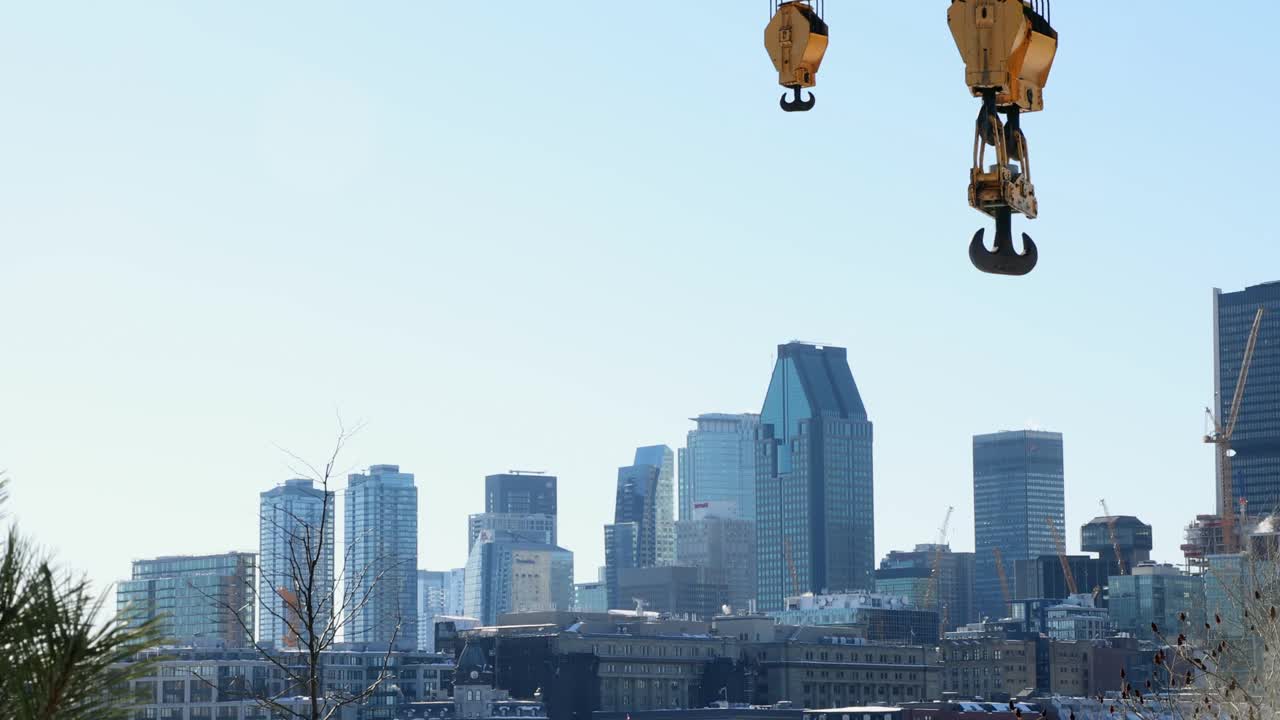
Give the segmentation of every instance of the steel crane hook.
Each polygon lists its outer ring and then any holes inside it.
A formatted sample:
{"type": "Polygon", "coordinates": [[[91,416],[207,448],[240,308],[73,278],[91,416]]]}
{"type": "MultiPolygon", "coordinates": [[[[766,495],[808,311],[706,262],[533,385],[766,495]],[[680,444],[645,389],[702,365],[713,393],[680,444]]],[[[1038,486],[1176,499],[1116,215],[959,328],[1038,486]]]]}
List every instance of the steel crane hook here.
{"type": "Polygon", "coordinates": [[[795,85],[790,87],[794,94],[792,100],[789,102],[785,93],[781,96],[780,103],[782,110],[789,112],[806,112],[810,110],[815,106],[816,100],[812,93],[809,93],[807,99],[802,99],[801,85],[795,85]]]}
{"type": "Polygon", "coordinates": [[[1019,254],[1013,246],[1011,223],[1012,212],[1007,208],[1001,208],[996,214],[996,229],[994,249],[989,251],[984,243],[985,229],[979,229],[975,234],[969,247],[970,260],[976,268],[985,273],[1020,276],[1031,272],[1038,260],[1038,251],[1034,241],[1025,233],[1021,234],[1025,250],[1019,254]]]}

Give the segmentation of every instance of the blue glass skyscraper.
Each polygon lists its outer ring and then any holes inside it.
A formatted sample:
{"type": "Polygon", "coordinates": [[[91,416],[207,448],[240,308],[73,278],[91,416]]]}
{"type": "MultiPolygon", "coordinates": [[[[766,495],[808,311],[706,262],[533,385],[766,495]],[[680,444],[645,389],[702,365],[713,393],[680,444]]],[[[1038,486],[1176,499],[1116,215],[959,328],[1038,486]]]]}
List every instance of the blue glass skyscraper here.
{"type": "Polygon", "coordinates": [[[874,589],[874,535],[872,453],[872,427],[848,364],[845,349],[794,342],[778,346],[778,357],[762,409],[756,463],[756,512],[759,555],[758,606],[763,611],[783,610],[784,598],[808,592],[874,589]]]}
{"type": "Polygon", "coordinates": [[[654,498],[655,508],[654,522],[655,554],[655,564],[659,566],[667,566],[675,564],[675,455],[671,448],[665,445],[656,445],[636,448],[633,467],[649,466],[657,469],[657,479],[654,498]]]}
{"type": "Polygon", "coordinates": [[[679,503],[681,520],[693,519],[694,504],[711,502],[723,509],[723,503],[733,503],[736,518],[755,520],[755,446],[760,417],[755,414],[731,414],[711,413],[692,418],[697,427],[687,433],[686,446],[679,451],[679,503]]]}
{"type": "Polygon", "coordinates": [[[344,641],[382,645],[393,643],[397,648],[411,650],[417,645],[417,494],[413,474],[400,472],[398,465],[374,465],[364,474],[350,474],[344,496],[345,563],[344,573],[349,611],[344,641]]]}
{"type": "Polygon", "coordinates": [[[973,436],[973,477],[975,520],[975,599],[980,615],[995,619],[1008,615],[994,552],[999,547],[1006,577],[1013,578],[1015,563],[1020,560],[1033,560],[1043,555],[1056,555],[1057,547],[1046,518],[1051,518],[1059,533],[1065,533],[1064,499],[1063,439],[1061,433],[1023,430],[973,436]]]}
{"type": "MultiPolygon", "coordinates": [[[[1263,515],[1280,510],[1280,282],[1271,282],[1236,292],[1213,291],[1214,319],[1214,369],[1215,413],[1224,420],[1228,416],[1248,337],[1257,310],[1261,307],[1265,309],[1254,355],[1231,444],[1235,454],[1232,459],[1233,499],[1231,511],[1237,511],[1240,498],[1248,501],[1248,512],[1252,515],[1263,515]]],[[[1224,509],[1218,506],[1217,511],[1220,515],[1224,509]]]]}

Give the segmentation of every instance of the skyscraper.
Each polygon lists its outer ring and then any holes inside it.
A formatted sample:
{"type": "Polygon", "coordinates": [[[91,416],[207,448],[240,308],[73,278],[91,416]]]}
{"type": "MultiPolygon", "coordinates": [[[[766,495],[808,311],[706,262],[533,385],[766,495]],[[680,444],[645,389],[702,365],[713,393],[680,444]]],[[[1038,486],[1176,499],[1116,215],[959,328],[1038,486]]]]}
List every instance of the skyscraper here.
{"type": "Polygon", "coordinates": [[[634,466],[638,467],[647,465],[658,469],[655,500],[655,564],[659,566],[669,566],[675,564],[675,457],[671,448],[665,445],[639,447],[635,452],[634,466]]]}
{"type": "Polygon", "coordinates": [[[619,581],[622,568],[632,568],[640,566],[637,560],[638,552],[639,523],[633,522],[610,523],[604,526],[604,539],[606,564],[604,569],[606,593],[606,603],[610,609],[618,609],[623,599],[619,591],[619,581]]]}
{"type": "Polygon", "coordinates": [[[522,542],[508,534],[486,530],[482,532],[470,551],[465,576],[465,609],[467,615],[487,625],[496,624],[500,615],[507,613],[571,610],[573,604],[573,556],[571,552],[553,545],[522,542]]]}
{"type": "Polygon", "coordinates": [[[490,475],[485,478],[485,512],[515,515],[538,515],[551,516],[553,523],[553,535],[551,543],[556,544],[554,522],[557,516],[557,477],[541,473],[513,471],[509,473],[490,475]]]}
{"type": "Polygon", "coordinates": [[[760,416],[756,414],[701,414],[693,419],[697,426],[687,433],[686,446],[679,451],[679,516],[681,520],[692,519],[694,505],[698,503],[733,503],[738,517],[755,521],[755,445],[760,416]]]}
{"type": "Polygon", "coordinates": [[[364,474],[350,474],[344,496],[345,559],[349,565],[345,571],[349,612],[344,638],[348,643],[394,644],[397,648],[413,650],[417,643],[417,491],[412,473],[402,473],[397,465],[374,465],[364,474]]]}
{"type": "MultiPolygon", "coordinates": [[[[1213,290],[1214,320],[1214,373],[1215,413],[1218,418],[1226,418],[1229,413],[1249,334],[1257,309],[1265,308],[1255,351],[1231,444],[1235,454],[1232,458],[1233,502],[1230,511],[1237,512],[1239,499],[1247,500],[1249,514],[1265,515],[1280,510],[1280,281],[1249,287],[1242,291],[1225,293],[1218,289],[1213,290]]],[[[1220,516],[1225,509],[1218,506],[1217,512],[1220,516]]]]}
{"type": "Polygon", "coordinates": [[[418,629],[418,651],[439,652],[435,642],[436,623],[439,618],[458,618],[464,614],[464,567],[451,570],[441,571],[419,570],[417,575],[418,629]]]}
{"type": "Polygon", "coordinates": [[[164,637],[184,643],[216,644],[228,647],[243,647],[252,644],[254,632],[254,610],[253,599],[257,560],[253,553],[231,553],[202,556],[176,556],[134,561],[130,580],[122,581],[117,588],[117,611],[133,627],[155,618],[161,618],[161,631],[164,637]]]}
{"type": "Polygon", "coordinates": [[[794,342],[778,346],[778,355],[761,413],[756,465],[757,541],[760,556],[758,604],[762,611],[782,611],[785,598],[811,592],[873,589],[874,539],[872,449],[872,428],[848,364],[845,349],[794,342]]]}
{"type": "Polygon", "coordinates": [[[1042,555],[1057,555],[1056,542],[1045,518],[1051,518],[1059,533],[1065,533],[1063,439],[1061,433],[1023,430],[973,436],[973,455],[975,526],[975,598],[980,615],[996,619],[1008,615],[994,551],[1000,549],[1006,580],[1014,577],[1014,563],[1020,560],[1033,560],[1042,555]]]}
{"type": "Polygon", "coordinates": [[[261,570],[258,592],[259,602],[259,643],[280,648],[299,647],[299,638],[289,630],[289,624],[298,629],[297,615],[293,608],[299,607],[299,596],[303,591],[292,568],[307,568],[309,556],[317,562],[312,595],[322,618],[335,611],[331,598],[334,587],[334,557],[335,493],[325,492],[308,479],[290,479],[283,484],[260,494],[260,538],[259,559],[261,570]]]}
{"type": "Polygon", "coordinates": [[[615,499],[615,524],[635,523],[636,527],[635,549],[635,567],[650,567],[658,565],[658,500],[660,468],[652,465],[638,464],[618,469],[617,484],[615,499]]]}

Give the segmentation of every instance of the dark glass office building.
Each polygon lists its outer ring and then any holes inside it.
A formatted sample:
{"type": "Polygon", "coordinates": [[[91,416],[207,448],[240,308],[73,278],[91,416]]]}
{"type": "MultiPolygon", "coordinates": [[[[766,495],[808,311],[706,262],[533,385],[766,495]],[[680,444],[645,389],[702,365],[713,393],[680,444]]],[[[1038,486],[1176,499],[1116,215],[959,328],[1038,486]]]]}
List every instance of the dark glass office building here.
{"type": "Polygon", "coordinates": [[[658,565],[658,504],[661,467],[649,464],[636,464],[618,469],[616,490],[614,523],[605,526],[606,577],[607,595],[611,609],[619,608],[624,599],[619,596],[619,571],[624,568],[646,568],[658,565]]]}
{"type": "Polygon", "coordinates": [[[810,592],[874,589],[874,520],[873,515],[872,428],[847,361],[846,349],[794,342],[778,346],[778,355],[761,413],[756,463],[757,544],[759,549],[758,604],[761,611],[782,611],[785,598],[810,592]]]}
{"type": "Polygon", "coordinates": [[[514,473],[485,476],[486,497],[485,502],[485,512],[524,515],[557,515],[557,480],[555,476],[539,473],[514,473]]]}
{"type": "Polygon", "coordinates": [[[1235,499],[1232,510],[1237,510],[1240,497],[1248,500],[1248,513],[1260,515],[1280,510],[1280,282],[1272,282],[1225,294],[1216,288],[1213,292],[1215,345],[1214,350],[1214,385],[1217,416],[1225,419],[1229,411],[1252,323],[1259,306],[1265,309],[1256,348],[1232,441],[1232,448],[1236,453],[1232,460],[1233,492],[1235,499]]]}
{"type": "MultiPolygon", "coordinates": [[[[1015,600],[1045,599],[1059,601],[1065,600],[1070,594],[1070,588],[1063,571],[1061,559],[1056,554],[1044,555],[1032,560],[1018,560],[1011,563],[1006,559],[1006,571],[1012,573],[1009,578],[1015,600]]],[[[1110,577],[1120,575],[1118,564],[1113,554],[1109,552],[1098,558],[1082,555],[1068,555],[1067,560],[1078,593],[1085,594],[1098,592],[1095,602],[1098,607],[1107,607],[1107,589],[1110,577]]]]}
{"type": "Polygon", "coordinates": [[[1024,430],[974,436],[973,442],[975,533],[975,599],[980,615],[993,619],[1004,618],[1008,613],[996,563],[995,549],[1000,549],[1010,593],[1014,592],[1015,563],[1020,560],[1033,560],[1043,555],[1056,555],[1057,549],[1046,518],[1051,518],[1059,533],[1065,533],[1064,503],[1063,439],[1061,433],[1024,430]]]}

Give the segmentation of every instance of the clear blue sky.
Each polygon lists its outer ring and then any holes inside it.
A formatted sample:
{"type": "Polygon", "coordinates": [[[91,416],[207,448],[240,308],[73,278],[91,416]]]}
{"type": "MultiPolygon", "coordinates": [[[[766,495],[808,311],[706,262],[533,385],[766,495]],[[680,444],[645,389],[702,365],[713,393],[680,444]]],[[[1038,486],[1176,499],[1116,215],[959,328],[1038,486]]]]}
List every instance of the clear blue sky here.
{"type": "Polygon", "coordinates": [[[1196,5],[1059,0],[1053,10],[1063,41],[1043,112],[1025,119],[1042,217],[1016,223],[1040,243],[1041,267],[1022,280],[980,275],[969,266],[965,246],[984,221],[964,200],[976,103],[967,93],[942,2],[827,2],[832,38],[812,114],[785,115],[761,40],[766,2],[543,2],[9,3],[0,21],[0,463],[14,480],[12,509],[29,531],[102,584],[126,576],[133,557],[257,548],[256,495],[290,476],[277,444],[314,458],[328,450],[335,412],[368,423],[346,457],[351,468],[390,461],[418,474],[424,568],[462,565],[466,514],[482,509],[482,475],[517,467],[559,474],[562,543],[576,552],[579,579],[595,575],[617,469],[639,444],[681,444],[692,414],[760,409],[776,344],[798,338],[844,345],[875,426],[877,554],[932,540],[947,505],[956,505],[952,544],[972,548],[971,434],[1032,425],[1065,433],[1069,546],[1105,495],[1113,509],[1155,523],[1158,558],[1174,561],[1182,524],[1213,506],[1211,449],[1201,444],[1202,408],[1212,400],[1210,291],[1280,278],[1275,220],[1277,4],[1260,0],[1215,13],[1196,5]]]}

